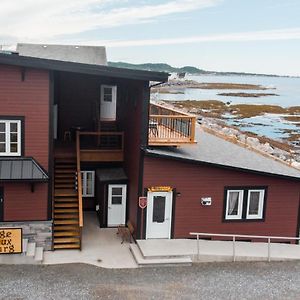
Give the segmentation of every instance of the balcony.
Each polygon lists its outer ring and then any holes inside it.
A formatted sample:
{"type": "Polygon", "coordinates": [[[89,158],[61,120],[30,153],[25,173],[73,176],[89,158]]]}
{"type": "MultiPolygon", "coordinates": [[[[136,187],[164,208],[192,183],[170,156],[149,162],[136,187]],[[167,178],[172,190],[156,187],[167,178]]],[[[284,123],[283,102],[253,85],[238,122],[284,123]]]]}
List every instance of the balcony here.
{"type": "Polygon", "coordinates": [[[80,157],[80,162],[122,162],[124,159],[124,132],[93,132],[77,131],[76,145],[77,157],[80,157]]]}
{"type": "Polygon", "coordinates": [[[154,146],[179,146],[185,144],[191,144],[195,143],[195,131],[196,117],[176,110],[170,109],[160,105],[151,103],[150,106],[149,127],[149,145],[154,146]]]}

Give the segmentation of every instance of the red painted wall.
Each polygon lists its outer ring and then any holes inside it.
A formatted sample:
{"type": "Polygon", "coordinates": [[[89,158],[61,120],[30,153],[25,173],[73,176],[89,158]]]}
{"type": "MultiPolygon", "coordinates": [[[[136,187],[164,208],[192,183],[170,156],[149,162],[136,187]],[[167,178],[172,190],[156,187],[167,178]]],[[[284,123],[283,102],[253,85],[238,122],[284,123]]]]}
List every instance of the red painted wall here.
{"type": "Polygon", "coordinates": [[[252,235],[295,236],[297,228],[300,191],[300,182],[238,171],[218,168],[211,166],[198,165],[166,159],[146,157],[144,168],[144,187],[157,186],[171,186],[182,194],[176,198],[174,237],[177,238],[190,237],[188,232],[229,233],[245,234],[252,235]],[[266,203],[265,221],[235,222],[223,222],[224,190],[224,186],[268,186],[268,193],[266,203]],[[201,197],[212,197],[212,206],[201,206],[200,201],[201,197]]]}
{"type": "Polygon", "coordinates": [[[47,220],[47,206],[48,184],[44,184],[40,183],[35,185],[35,189],[33,193],[31,191],[31,186],[27,183],[6,183],[4,186],[4,221],[20,221],[47,220]]]}
{"type": "Polygon", "coordinates": [[[0,116],[25,116],[25,156],[33,156],[47,171],[48,167],[49,120],[49,75],[47,71],[28,69],[26,69],[24,82],[22,81],[21,72],[21,68],[12,66],[0,65],[0,116]]]}
{"type": "MultiPolygon", "coordinates": [[[[30,69],[25,69],[25,80],[22,82],[22,77],[21,68],[12,66],[0,65],[0,116],[21,116],[25,117],[24,124],[25,129],[24,138],[25,143],[24,147],[25,151],[24,156],[30,156],[37,160],[44,169],[48,170],[49,138],[49,74],[47,71],[30,69]]],[[[4,188],[4,221],[43,220],[47,220],[48,184],[35,184],[35,193],[32,193],[29,184],[15,183],[9,183],[1,184],[4,188]]]]}

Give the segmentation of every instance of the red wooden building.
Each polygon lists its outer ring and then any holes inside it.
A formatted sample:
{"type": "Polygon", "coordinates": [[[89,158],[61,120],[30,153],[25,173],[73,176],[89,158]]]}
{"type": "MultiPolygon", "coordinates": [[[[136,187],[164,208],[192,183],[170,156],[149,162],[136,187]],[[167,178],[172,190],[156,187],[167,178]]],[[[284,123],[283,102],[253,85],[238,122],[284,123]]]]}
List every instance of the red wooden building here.
{"type": "Polygon", "coordinates": [[[81,248],[81,232],[84,225],[83,210],[96,211],[101,227],[115,227],[130,220],[134,227],[136,238],[174,238],[189,237],[190,231],[298,236],[300,183],[300,171],[274,159],[229,142],[196,126],[195,117],[150,103],[150,81],[166,82],[169,74],[116,68],[107,66],[104,50],[95,49],[103,59],[92,63],[81,59],[79,51],[86,51],[85,47],[59,48],[70,52],[65,55],[53,56],[53,45],[20,45],[20,53],[0,53],[0,227],[22,227],[24,235],[48,249],[81,248]],[[147,196],[148,204],[143,213],[137,204],[140,196],[147,196]]]}

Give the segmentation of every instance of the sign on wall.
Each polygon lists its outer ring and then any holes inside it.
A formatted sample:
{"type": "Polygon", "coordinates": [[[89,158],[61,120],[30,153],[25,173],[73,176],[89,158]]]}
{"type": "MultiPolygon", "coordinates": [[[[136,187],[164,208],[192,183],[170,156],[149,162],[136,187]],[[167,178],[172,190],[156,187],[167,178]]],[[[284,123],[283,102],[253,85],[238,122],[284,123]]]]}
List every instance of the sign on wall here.
{"type": "Polygon", "coordinates": [[[22,253],[22,228],[0,228],[0,254],[22,253]]]}
{"type": "Polygon", "coordinates": [[[173,190],[173,188],[169,186],[154,186],[156,187],[152,187],[148,188],[148,191],[151,192],[169,192],[173,190]]]}
{"type": "Polygon", "coordinates": [[[147,197],[139,197],[139,206],[142,210],[143,209],[147,207],[147,197]]]}

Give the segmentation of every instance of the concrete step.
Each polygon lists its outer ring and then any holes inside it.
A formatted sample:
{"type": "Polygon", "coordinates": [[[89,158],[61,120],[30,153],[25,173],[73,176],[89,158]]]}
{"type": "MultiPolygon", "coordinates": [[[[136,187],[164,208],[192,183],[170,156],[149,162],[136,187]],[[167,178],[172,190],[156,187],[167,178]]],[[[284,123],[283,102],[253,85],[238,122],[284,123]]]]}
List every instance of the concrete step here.
{"type": "Polygon", "coordinates": [[[35,253],[36,245],[36,243],[29,242],[27,245],[26,256],[29,256],[34,257],[35,253]]]}
{"type": "Polygon", "coordinates": [[[132,252],[133,256],[139,267],[145,267],[166,266],[191,266],[192,264],[192,259],[189,257],[184,256],[180,257],[170,258],[144,258],[139,248],[136,244],[130,244],[130,251],[132,252]]]}
{"type": "Polygon", "coordinates": [[[28,239],[22,239],[22,249],[23,253],[26,253],[27,249],[28,241],[28,239]]]}
{"type": "Polygon", "coordinates": [[[42,263],[43,259],[44,251],[43,247],[36,247],[35,252],[34,259],[37,263],[38,262],[42,263]]]}

